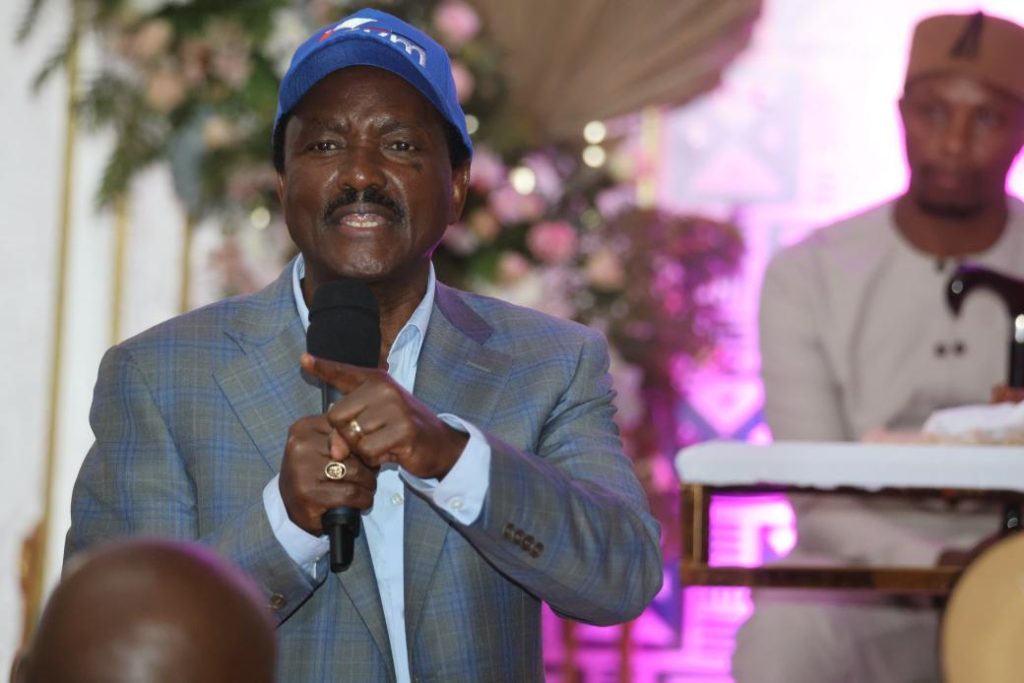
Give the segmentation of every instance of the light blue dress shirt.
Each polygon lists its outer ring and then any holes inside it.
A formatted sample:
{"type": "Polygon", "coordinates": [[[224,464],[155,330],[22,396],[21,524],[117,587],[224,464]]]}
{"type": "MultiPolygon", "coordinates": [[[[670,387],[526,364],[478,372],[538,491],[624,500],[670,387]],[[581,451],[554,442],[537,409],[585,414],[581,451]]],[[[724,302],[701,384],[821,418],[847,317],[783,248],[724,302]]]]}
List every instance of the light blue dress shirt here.
{"type": "MultiPolygon", "coordinates": [[[[469,434],[469,440],[458,461],[442,481],[419,479],[393,464],[384,465],[379,472],[373,506],[362,514],[362,521],[380,594],[398,682],[405,683],[411,680],[404,614],[404,516],[405,486],[413,487],[461,524],[471,525],[479,515],[488,490],[491,452],[488,444],[477,428],[453,415],[443,413],[440,418],[453,427],[469,434]]],[[[413,393],[419,357],[433,305],[437,279],[431,265],[425,296],[401,330],[388,355],[388,374],[408,392],[413,393]]],[[[276,537],[292,559],[313,576],[317,560],[328,552],[329,544],[325,536],[312,536],[289,520],[279,489],[279,477],[275,476],[264,489],[263,500],[270,524],[276,537]]],[[[292,275],[294,295],[298,314],[307,330],[309,312],[302,293],[301,281],[305,273],[302,255],[295,262],[292,275]]]]}

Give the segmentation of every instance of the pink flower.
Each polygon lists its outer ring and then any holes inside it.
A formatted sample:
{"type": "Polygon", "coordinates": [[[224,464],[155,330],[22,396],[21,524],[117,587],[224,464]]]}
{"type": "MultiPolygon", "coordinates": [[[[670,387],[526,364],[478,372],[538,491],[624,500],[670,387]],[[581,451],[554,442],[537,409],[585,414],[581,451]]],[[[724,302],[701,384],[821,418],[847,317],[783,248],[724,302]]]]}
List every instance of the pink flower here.
{"type": "Polygon", "coordinates": [[[457,60],[453,60],[451,64],[452,74],[459,102],[464,103],[469,100],[473,92],[475,85],[475,80],[473,75],[469,69],[461,62],[457,60]]]}
{"type": "Polygon", "coordinates": [[[496,238],[501,229],[501,226],[492,213],[484,209],[480,208],[473,211],[468,217],[467,222],[471,231],[484,243],[490,243],[496,238]]]}
{"type": "Polygon", "coordinates": [[[147,85],[145,98],[148,104],[156,111],[162,113],[169,113],[185,100],[186,94],[185,82],[177,72],[166,69],[156,73],[147,85]]]}
{"type": "Polygon", "coordinates": [[[473,188],[482,193],[488,193],[502,182],[508,173],[500,157],[485,145],[475,146],[472,163],[470,183],[473,188]]]}
{"type": "Polygon", "coordinates": [[[211,66],[213,72],[233,89],[240,89],[246,84],[251,73],[252,67],[248,53],[240,49],[215,49],[213,55],[211,66]]]}
{"type": "Polygon", "coordinates": [[[542,214],[544,207],[543,200],[535,194],[523,195],[510,186],[504,186],[490,193],[488,199],[490,208],[501,223],[514,223],[536,219],[542,214]]]}
{"type": "Polygon", "coordinates": [[[617,185],[603,191],[598,194],[595,201],[597,207],[601,214],[605,216],[615,216],[623,212],[632,206],[635,192],[631,187],[624,185],[617,185]]]}
{"type": "Polygon", "coordinates": [[[132,37],[129,50],[133,57],[141,61],[148,61],[160,55],[166,51],[174,35],[173,27],[167,19],[152,19],[143,24],[132,37]]]}
{"type": "Polygon", "coordinates": [[[529,261],[519,253],[514,251],[505,251],[499,257],[497,265],[497,278],[500,283],[506,285],[514,284],[530,272],[531,267],[529,261]]]}
{"type": "Polygon", "coordinates": [[[540,261],[551,264],[565,264],[572,260],[576,254],[578,241],[575,229],[565,221],[546,221],[538,223],[531,228],[527,235],[527,245],[531,253],[540,261]]]}
{"type": "Polygon", "coordinates": [[[611,351],[610,356],[610,366],[609,371],[616,394],[614,401],[617,409],[616,420],[620,427],[626,429],[633,429],[640,426],[647,413],[642,394],[643,382],[643,373],[641,369],[624,361],[618,353],[611,351]]]}
{"type": "Polygon", "coordinates": [[[223,116],[215,115],[207,119],[203,126],[203,139],[205,146],[209,149],[221,149],[229,146],[235,142],[237,138],[236,130],[223,116]]]}
{"type": "Polygon", "coordinates": [[[461,0],[445,0],[434,10],[433,22],[445,43],[451,48],[459,48],[477,35],[480,29],[481,21],[474,9],[461,0]]]}
{"type": "Polygon", "coordinates": [[[536,181],[536,192],[549,201],[556,201],[564,197],[564,184],[550,156],[542,153],[533,153],[524,159],[525,165],[533,171],[536,181]]]}
{"type": "Polygon", "coordinates": [[[183,40],[179,48],[179,54],[182,67],[183,78],[189,87],[197,87],[206,79],[210,50],[209,45],[202,40],[191,38],[183,40]]]}
{"type": "Polygon", "coordinates": [[[460,255],[470,255],[475,251],[479,243],[477,237],[461,223],[456,223],[448,226],[442,238],[442,243],[451,251],[460,255]]]}
{"type": "Polygon", "coordinates": [[[233,89],[240,89],[247,83],[252,70],[250,56],[251,38],[239,24],[225,20],[218,20],[208,25],[203,33],[211,48],[210,72],[233,89]]]}
{"type": "Polygon", "coordinates": [[[590,256],[584,267],[584,273],[590,285],[596,289],[604,291],[618,291],[624,287],[626,277],[622,262],[617,254],[610,247],[603,247],[590,256]]]}
{"type": "Polygon", "coordinates": [[[233,202],[240,203],[252,202],[257,196],[275,191],[277,179],[275,171],[268,165],[261,164],[257,166],[244,167],[229,174],[226,191],[228,196],[233,202]]]}

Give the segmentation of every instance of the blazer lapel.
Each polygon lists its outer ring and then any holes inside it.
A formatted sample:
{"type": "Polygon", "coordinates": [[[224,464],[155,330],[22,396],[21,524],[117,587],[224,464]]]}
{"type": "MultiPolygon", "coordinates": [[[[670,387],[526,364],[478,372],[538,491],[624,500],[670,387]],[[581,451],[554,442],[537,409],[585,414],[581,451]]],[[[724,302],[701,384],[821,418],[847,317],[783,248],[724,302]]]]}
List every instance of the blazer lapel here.
{"type": "MultiPolygon", "coordinates": [[[[393,665],[393,657],[382,604],[364,528],[356,539],[353,561],[343,572],[333,575],[339,582],[360,615],[386,662],[393,665]]],[[[317,568],[322,571],[329,571],[328,562],[320,562],[317,568]]]]}
{"type": "MultiPolygon", "coordinates": [[[[305,332],[295,307],[291,285],[291,263],[277,281],[253,297],[251,309],[243,313],[229,335],[245,352],[242,357],[218,371],[215,377],[232,408],[270,469],[275,473],[279,472],[289,426],[297,419],[321,412],[321,392],[318,384],[299,370],[298,357],[305,349],[305,332]]],[[[335,576],[362,618],[386,661],[392,661],[389,639],[365,533],[357,536],[354,561],[346,571],[335,576]]],[[[327,562],[320,562],[317,571],[327,571],[327,562]]]]}
{"type": "MultiPolygon", "coordinates": [[[[507,354],[483,347],[492,332],[490,325],[465,304],[456,291],[438,283],[434,308],[419,360],[414,394],[436,413],[451,413],[485,431],[497,399],[506,383],[512,360],[507,354]]],[[[422,615],[423,606],[450,527],[449,523],[425,501],[414,494],[406,497],[404,544],[405,572],[406,625],[410,646],[422,615]]]]}
{"type": "Polygon", "coordinates": [[[301,372],[298,362],[299,356],[305,349],[305,334],[292,297],[290,265],[277,281],[251,299],[251,304],[240,314],[237,322],[228,334],[245,354],[215,373],[215,378],[238,418],[273,472],[279,472],[288,426],[300,417],[320,412],[320,390],[317,384],[301,372]]]}

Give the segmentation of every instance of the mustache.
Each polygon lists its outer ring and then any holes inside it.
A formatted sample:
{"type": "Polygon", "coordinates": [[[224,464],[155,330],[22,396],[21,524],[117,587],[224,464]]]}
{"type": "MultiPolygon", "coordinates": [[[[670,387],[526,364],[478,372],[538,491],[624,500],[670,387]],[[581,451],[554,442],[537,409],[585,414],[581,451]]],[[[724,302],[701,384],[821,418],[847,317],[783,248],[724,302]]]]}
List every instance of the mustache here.
{"type": "Polygon", "coordinates": [[[322,215],[323,222],[328,222],[333,214],[341,208],[357,203],[368,204],[374,204],[383,207],[391,212],[399,219],[403,219],[406,213],[403,206],[397,201],[375,186],[371,186],[361,191],[351,187],[346,187],[342,193],[327,203],[324,207],[322,215]]]}

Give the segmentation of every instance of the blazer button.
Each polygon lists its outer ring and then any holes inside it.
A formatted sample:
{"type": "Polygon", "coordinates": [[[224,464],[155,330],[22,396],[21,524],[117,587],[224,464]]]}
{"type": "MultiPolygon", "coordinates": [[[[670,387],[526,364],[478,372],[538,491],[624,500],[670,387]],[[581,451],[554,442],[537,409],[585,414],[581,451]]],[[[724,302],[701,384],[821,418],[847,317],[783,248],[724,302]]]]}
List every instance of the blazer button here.
{"type": "Polygon", "coordinates": [[[529,551],[530,556],[534,558],[538,557],[542,554],[544,549],[544,545],[539,542],[535,542],[529,551]]]}
{"type": "Polygon", "coordinates": [[[532,535],[527,535],[522,539],[521,544],[522,549],[528,552],[532,549],[535,540],[532,535]]]}
{"type": "Polygon", "coordinates": [[[512,540],[514,535],[515,530],[515,526],[511,523],[507,523],[503,530],[503,534],[506,539],[512,540]]]}
{"type": "Polygon", "coordinates": [[[285,597],[279,593],[275,593],[270,596],[269,603],[270,608],[274,610],[279,610],[284,607],[287,601],[285,597]]]}
{"type": "Polygon", "coordinates": [[[522,529],[516,529],[516,530],[513,536],[512,541],[517,544],[520,544],[526,534],[522,529]]]}

